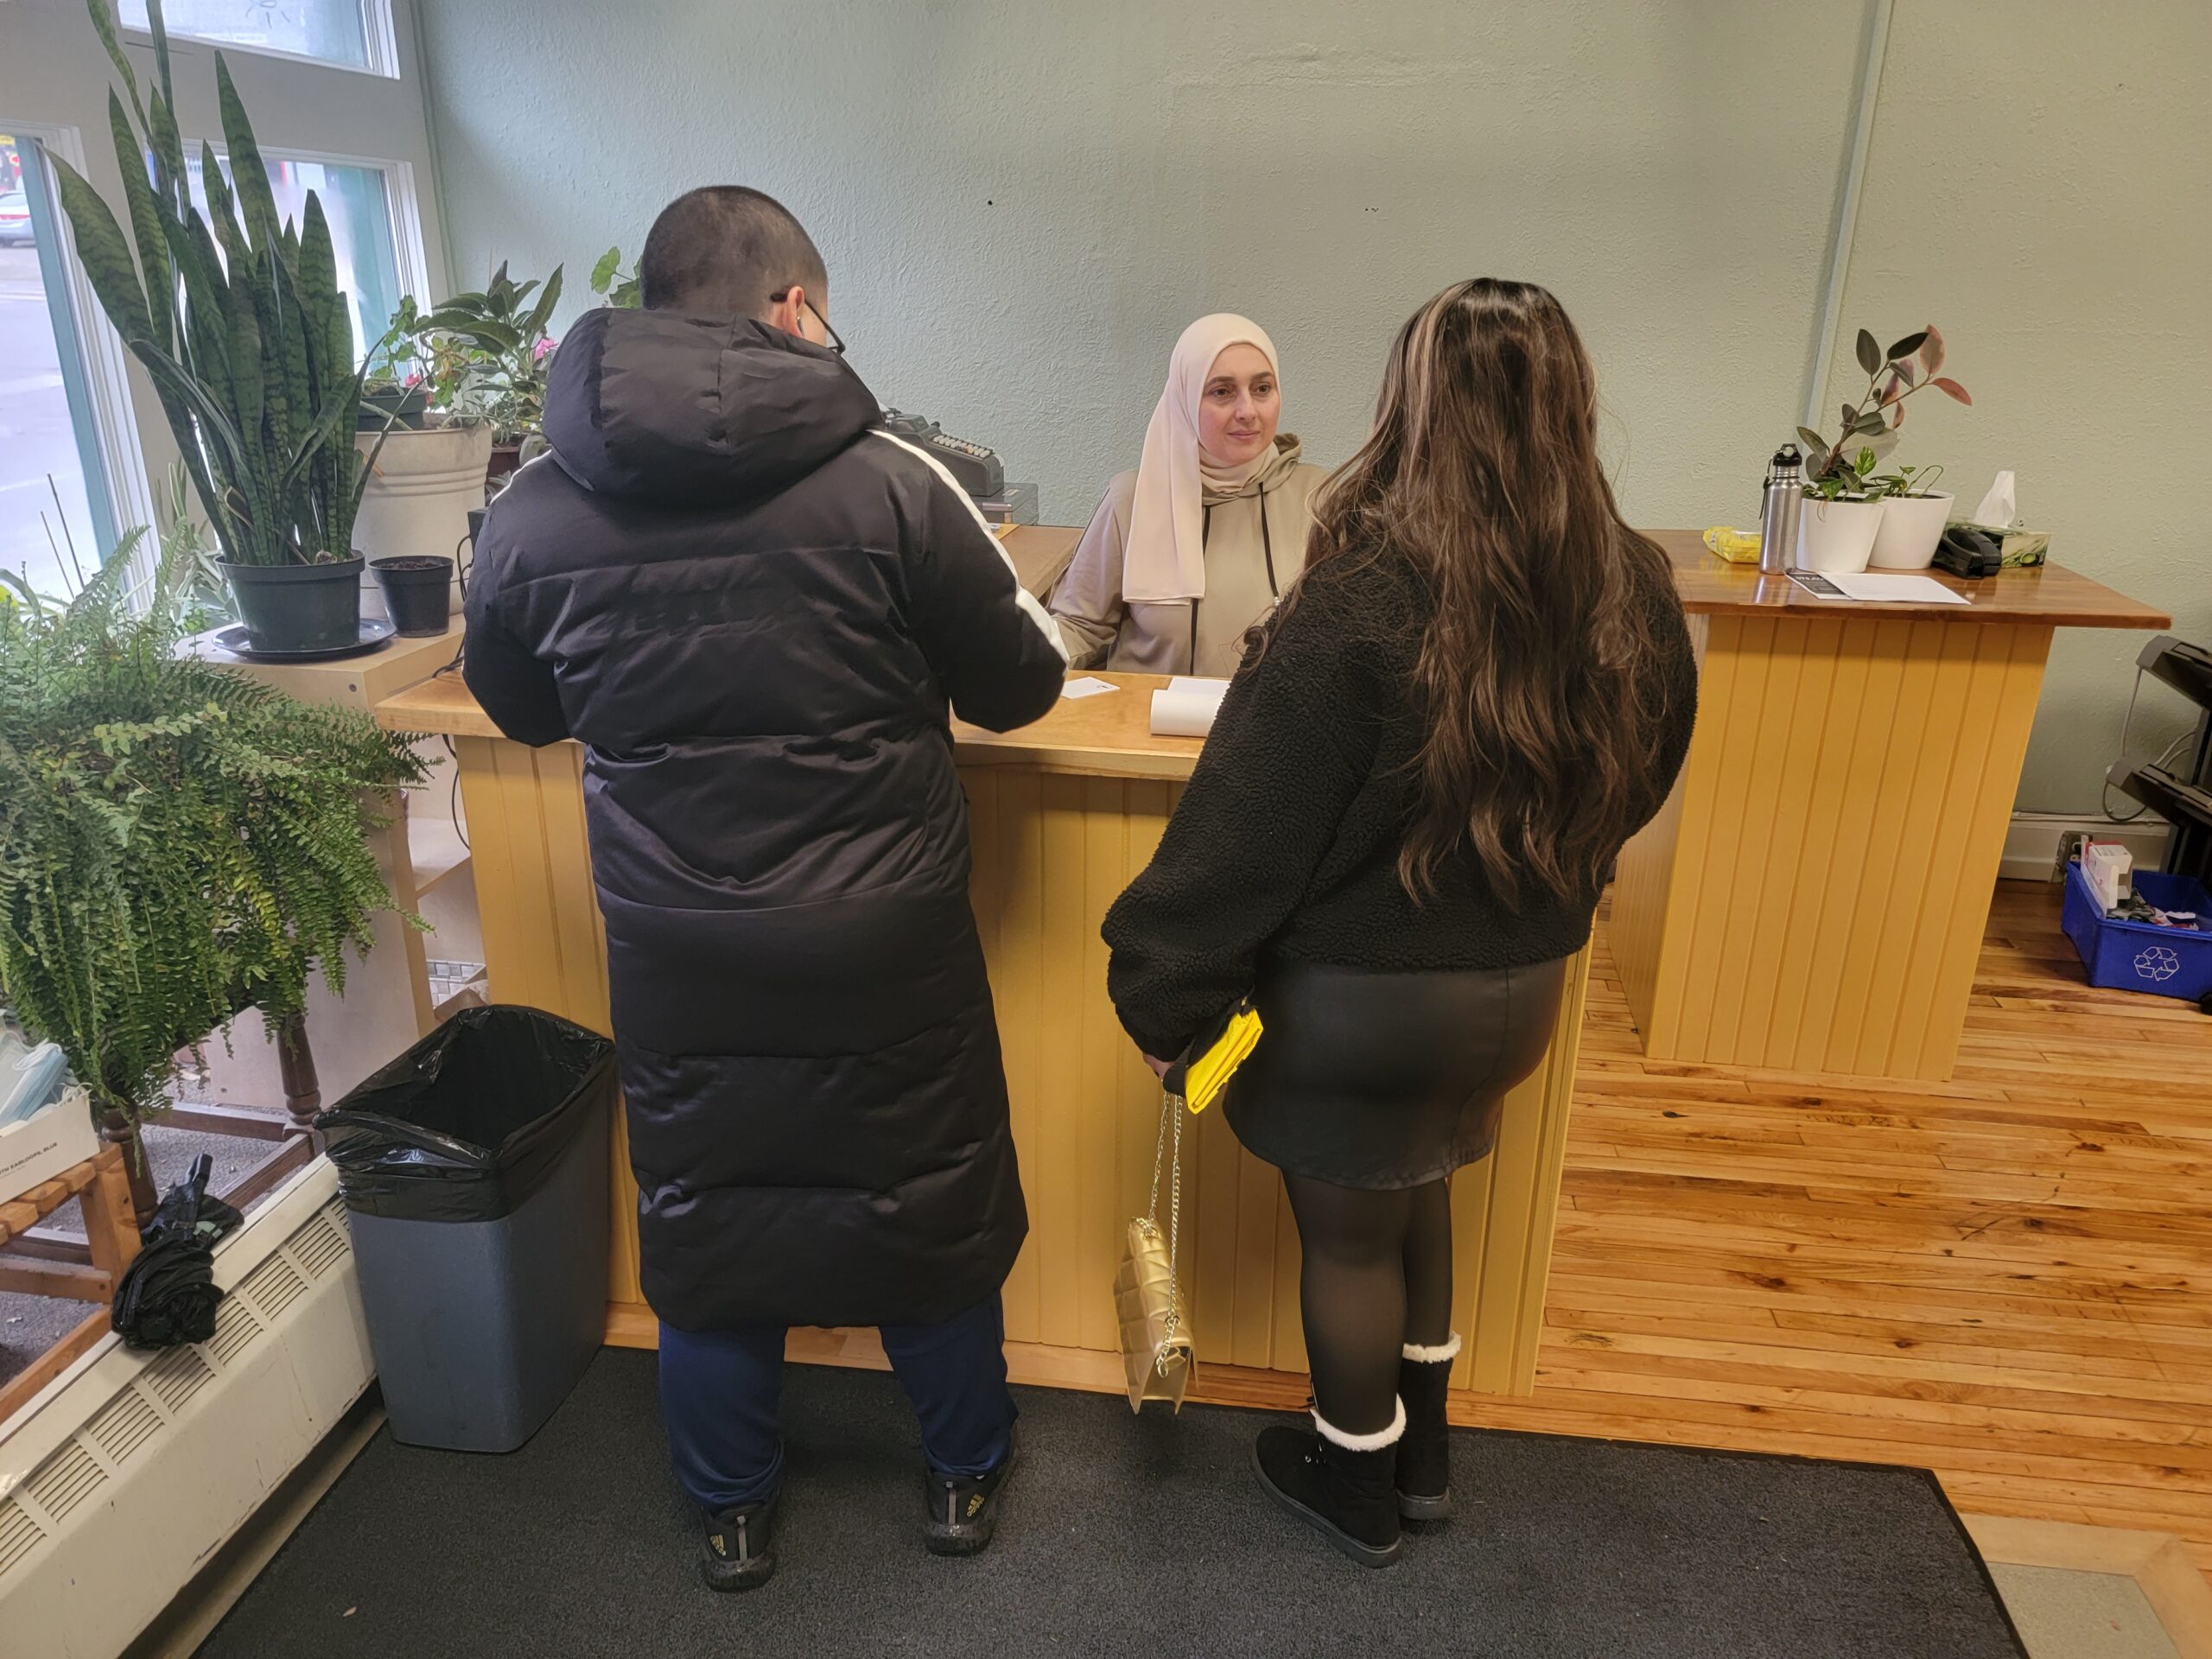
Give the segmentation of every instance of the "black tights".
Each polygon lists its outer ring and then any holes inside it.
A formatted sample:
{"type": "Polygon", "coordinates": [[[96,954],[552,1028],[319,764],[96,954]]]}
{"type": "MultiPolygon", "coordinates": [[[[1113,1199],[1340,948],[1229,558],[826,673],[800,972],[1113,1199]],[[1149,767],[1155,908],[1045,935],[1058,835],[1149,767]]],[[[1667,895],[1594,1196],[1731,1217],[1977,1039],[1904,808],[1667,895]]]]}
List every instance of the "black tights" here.
{"type": "Polygon", "coordinates": [[[1388,1430],[1395,1419],[1402,1345],[1442,1346],[1451,1335],[1452,1257],[1449,1186],[1441,1179],[1405,1190],[1357,1191],[1286,1173],[1285,1182],[1301,1241],[1301,1308],[1317,1411],[1330,1426],[1356,1435],[1388,1430]]]}

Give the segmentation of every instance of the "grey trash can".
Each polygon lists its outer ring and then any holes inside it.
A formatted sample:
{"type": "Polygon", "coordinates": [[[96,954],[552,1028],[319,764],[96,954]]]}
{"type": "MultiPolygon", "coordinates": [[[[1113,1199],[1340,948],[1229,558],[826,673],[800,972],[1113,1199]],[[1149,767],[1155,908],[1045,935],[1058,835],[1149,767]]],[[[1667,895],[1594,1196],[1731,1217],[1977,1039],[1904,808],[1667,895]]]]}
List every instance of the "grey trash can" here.
{"type": "Polygon", "coordinates": [[[617,1088],[613,1044],[581,1027],[534,1009],[499,1006],[464,1011],[318,1116],[347,1205],[368,1331],[394,1438],[411,1446],[503,1452],[522,1446],[569,1394],[602,1341],[606,1311],[611,1113],[617,1088]]]}

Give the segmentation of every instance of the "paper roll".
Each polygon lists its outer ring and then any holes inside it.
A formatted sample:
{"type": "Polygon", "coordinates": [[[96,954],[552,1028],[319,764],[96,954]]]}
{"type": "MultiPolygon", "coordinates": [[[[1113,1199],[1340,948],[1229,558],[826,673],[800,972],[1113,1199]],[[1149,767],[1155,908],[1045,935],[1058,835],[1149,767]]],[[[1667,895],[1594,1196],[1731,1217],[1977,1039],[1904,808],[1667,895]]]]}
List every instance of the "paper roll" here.
{"type": "Polygon", "coordinates": [[[1150,708],[1150,729],[1153,734],[1204,737],[1208,734],[1230,683],[1227,680],[1177,677],[1166,688],[1153,692],[1150,708]]]}

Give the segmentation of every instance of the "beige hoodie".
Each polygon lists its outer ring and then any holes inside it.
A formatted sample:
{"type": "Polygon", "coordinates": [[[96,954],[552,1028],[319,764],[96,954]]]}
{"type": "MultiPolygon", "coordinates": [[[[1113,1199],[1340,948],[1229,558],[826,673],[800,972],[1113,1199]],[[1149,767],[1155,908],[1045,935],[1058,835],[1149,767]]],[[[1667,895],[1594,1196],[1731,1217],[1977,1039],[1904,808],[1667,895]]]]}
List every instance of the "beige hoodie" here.
{"type": "Polygon", "coordinates": [[[1325,468],[1301,462],[1299,439],[1287,433],[1276,438],[1276,454],[1231,497],[1206,496],[1204,599],[1128,602],[1122,594],[1124,549],[1137,475],[1133,470],[1115,476],[1049,602],[1072,666],[1124,671],[1228,677],[1239,665],[1243,636],[1303,569],[1313,491],[1325,475],[1325,468]]]}

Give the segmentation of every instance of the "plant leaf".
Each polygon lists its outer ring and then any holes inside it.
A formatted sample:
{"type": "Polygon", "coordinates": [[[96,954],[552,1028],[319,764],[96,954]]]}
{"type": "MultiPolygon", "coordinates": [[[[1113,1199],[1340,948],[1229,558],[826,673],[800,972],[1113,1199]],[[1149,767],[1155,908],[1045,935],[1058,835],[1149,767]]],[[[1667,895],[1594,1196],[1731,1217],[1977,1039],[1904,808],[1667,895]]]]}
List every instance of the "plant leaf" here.
{"type": "Polygon", "coordinates": [[[111,321],[125,341],[153,340],[153,328],[146,298],[121,227],[104,200],[67,162],[48,151],[63,207],[68,217],[86,276],[111,321]]]}
{"type": "Polygon", "coordinates": [[[1932,325],[1924,330],[1926,340],[1919,353],[1924,374],[1932,376],[1941,370],[1944,360],[1944,341],[1939,331],[1932,325]]]}
{"type": "Polygon", "coordinates": [[[96,33],[130,96],[133,107],[137,109],[143,125],[143,109],[139,101],[137,86],[133,70],[123,50],[116,24],[113,0],[87,0],[89,13],[96,33]]]}
{"type": "Polygon", "coordinates": [[[237,92],[222,53],[214,54],[222,127],[232,168],[232,185],[244,212],[245,225],[255,247],[273,256],[280,238],[280,223],[267,170],[249,118],[237,92]]]}
{"type": "Polygon", "coordinates": [[[1879,406],[1885,407],[1894,404],[1904,394],[1905,382],[1896,371],[1897,365],[1892,365],[1892,371],[1883,387],[1878,398],[1879,406]]]}
{"type": "Polygon", "coordinates": [[[1891,370],[1906,388],[1910,388],[1915,383],[1915,371],[1913,362],[1909,359],[1897,361],[1891,365],[1891,370]]]}
{"type": "Polygon", "coordinates": [[[149,338],[167,350],[174,345],[175,280],[143,156],[119,99],[111,88],[109,99],[110,118],[138,258],[145,276],[143,292],[149,320],[149,338]]]}
{"type": "Polygon", "coordinates": [[[1861,367],[1870,377],[1878,371],[1884,360],[1875,337],[1868,331],[1862,328],[1858,334],[1856,343],[1857,359],[1861,367]]]}
{"type": "Polygon", "coordinates": [[[603,296],[608,292],[620,265],[620,251],[619,246],[611,246],[594,264],[590,274],[589,285],[594,292],[603,296]]]}
{"type": "Polygon", "coordinates": [[[1804,445],[1804,454],[1807,466],[1810,466],[1815,457],[1824,453],[1827,446],[1825,439],[1808,428],[1800,426],[1796,429],[1798,436],[1804,445]]]}
{"type": "Polygon", "coordinates": [[[1939,377],[1931,381],[1933,385],[1961,404],[1971,405],[1972,398],[1964,387],[1955,380],[1948,378],[1939,377]]]}
{"type": "Polygon", "coordinates": [[[1847,435],[1850,427],[1856,422],[1859,413],[1857,407],[1848,403],[1840,406],[1840,418],[1847,435]]]}
{"type": "Polygon", "coordinates": [[[1893,364],[1902,359],[1908,358],[1919,350],[1928,337],[1929,331],[1924,329],[1905,337],[1891,346],[1886,353],[1885,361],[1893,364]]]}
{"type": "Polygon", "coordinates": [[[546,282],[544,289],[537,304],[522,323],[521,331],[524,341],[533,342],[544,334],[563,288],[563,267],[556,266],[546,282]]]}

